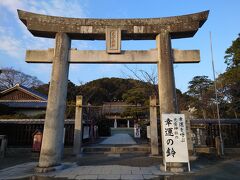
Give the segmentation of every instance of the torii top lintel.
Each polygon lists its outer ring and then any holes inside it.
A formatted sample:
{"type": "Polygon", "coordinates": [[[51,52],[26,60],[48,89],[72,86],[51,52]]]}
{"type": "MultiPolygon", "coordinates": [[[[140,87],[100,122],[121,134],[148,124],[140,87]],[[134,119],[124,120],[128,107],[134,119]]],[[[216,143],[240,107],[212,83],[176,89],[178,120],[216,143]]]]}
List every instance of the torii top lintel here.
{"type": "Polygon", "coordinates": [[[169,32],[172,39],[181,38],[193,37],[194,35],[207,19],[208,17],[209,11],[205,11],[193,14],[161,18],[128,19],[100,19],[78,18],[69,18],[53,16],[49,16],[45,15],[32,13],[20,10],[18,10],[18,14],[21,21],[25,24],[28,29],[34,36],[51,38],[55,38],[55,34],[58,32],[64,32],[68,34],[71,39],[86,40],[105,40],[105,33],[107,27],[112,28],[119,28],[121,31],[121,40],[155,40],[157,34],[161,33],[161,31],[165,30],[169,32]]]}

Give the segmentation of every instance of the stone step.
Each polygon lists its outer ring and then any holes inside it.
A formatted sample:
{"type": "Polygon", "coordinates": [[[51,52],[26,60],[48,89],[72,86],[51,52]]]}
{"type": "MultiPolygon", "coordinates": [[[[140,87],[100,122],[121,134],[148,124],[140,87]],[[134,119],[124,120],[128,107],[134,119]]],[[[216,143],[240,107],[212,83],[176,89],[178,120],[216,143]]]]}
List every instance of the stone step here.
{"type": "Polygon", "coordinates": [[[100,146],[96,147],[83,147],[82,150],[83,153],[97,153],[108,154],[108,153],[112,154],[117,153],[115,154],[128,153],[150,153],[151,151],[150,147],[144,146],[128,146],[120,147],[122,146],[118,147],[115,146],[111,147],[103,147],[105,146],[99,147],[100,146]]]}

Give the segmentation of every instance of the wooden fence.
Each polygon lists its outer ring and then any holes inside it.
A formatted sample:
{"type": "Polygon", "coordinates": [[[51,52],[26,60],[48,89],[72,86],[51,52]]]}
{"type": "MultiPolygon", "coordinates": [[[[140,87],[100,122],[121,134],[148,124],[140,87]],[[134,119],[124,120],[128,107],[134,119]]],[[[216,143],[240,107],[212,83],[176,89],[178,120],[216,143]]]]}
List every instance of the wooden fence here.
{"type": "MultiPolygon", "coordinates": [[[[43,131],[44,124],[44,120],[42,119],[31,119],[33,120],[27,119],[11,120],[5,119],[7,120],[0,120],[0,134],[3,135],[7,135],[8,142],[8,146],[32,146],[33,140],[33,133],[37,130],[43,131]]],[[[65,146],[70,146],[73,144],[74,130],[74,120],[66,120],[64,125],[65,129],[65,146]]]]}
{"type": "MultiPolygon", "coordinates": [[[[33,140],[33,136],[32,138],[33,133],[37,130],[43,130],[44,119],[29,119],[19,120],[21,119],[15,120],[17,119],[11,120],[7,119],[5,120],[0,120],[0,135],[7,135],[8,141],[8,146],[32,146],[33,140]]],[[[192,119],[191,122],[192,137],[194,145],[197,146],[214,147],[215,143],[215,136],[219,136],[219,132],[218,121],[214,119],[192,119]]],[[[223,119],[220,121],[221,123],[222,134],[223,138],[225,147],[240,147],[240,119],[223,119]]],[[[73,142],[74,132],[74,120],[72,119],[70,120],[65,120],[65,146],[72,146],[73,142]]]]}
{"type": "MultiPolygon", "coordinates": [[[[214,119],[196,119],[191,121],[192,138],[195,146],[199,146],[214,147],[215,145],[215,137],[220,135],[219,134],[219,127],[218,120],[214,119]]],[[[220,119],[222,137],[224,142],[224,147],[240,147],[240,119],[220,119]]]]}

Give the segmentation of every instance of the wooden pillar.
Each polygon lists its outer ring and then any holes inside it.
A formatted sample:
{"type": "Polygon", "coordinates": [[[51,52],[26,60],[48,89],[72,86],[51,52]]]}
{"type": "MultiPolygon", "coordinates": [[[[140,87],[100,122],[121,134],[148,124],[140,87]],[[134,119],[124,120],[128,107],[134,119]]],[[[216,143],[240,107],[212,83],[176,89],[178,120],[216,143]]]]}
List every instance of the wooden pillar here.
{"type": "Polygon", "coordinates": [[[76,105],[75,116],[75,120],[74,137],[73,152],[76,156],[77,155],[81,153],[82,135],[82,96],[77,96],[76,99],[76,105]]]}
{"type": "Polygon", "coordinates": [[[68,58],[69,50],[71,45],[71,41],[66,33],[57,33],[55,38],[56,40],[55,45],[54,58],[52,68],[51,82],[50,83],[47,106],[46,115],[44,126],[43,140],[42,145],[38,167],[43,168],[48,168],[56,166],[61,163],[61,157],[63,149],[64,120],[65,119],[66,99],[67,93],[68,77],[69,67],[68,58]]]}
{"type": "Polygon", "coordinates": [[[150,97],[150,132],[151,148],[151,154],[154,155],[159,155],[158,140],[158,134],[157,117],[157,108],[156,97],[154,96],[155,97],[150,97]]]}

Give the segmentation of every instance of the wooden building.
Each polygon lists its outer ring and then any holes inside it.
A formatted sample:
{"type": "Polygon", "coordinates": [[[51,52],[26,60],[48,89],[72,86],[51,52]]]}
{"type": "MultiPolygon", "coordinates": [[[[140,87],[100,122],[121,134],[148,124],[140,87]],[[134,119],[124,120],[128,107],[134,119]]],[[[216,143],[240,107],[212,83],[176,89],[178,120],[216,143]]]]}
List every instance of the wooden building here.
{"type": "Polygon", "coordinates": [[[17,84],[13,87],[5,90],[1,92],[0,93],[0,104],[8,106],[14,113],[19,114],[23,114],[29,116],[35,116],[41,114],[45,114],[46,109],[47,105],[47,96],[40,93],[24,86],[19,84],[17,84]]]}
{"type": "Polygon", "coordinates": [[[116,101],[114,102],[104,102],[102,109],[102,113],[104,116],[104,117],[110,121],[111,127],[117,128],[118,127],[122,128],[125,127],[133,127],[134,125],[134,119],[132,116],[128,116],[125,114],[127,110],[127,108],[131,107],[135,107],[130,105],[125,102],[121,101],[116,101]]]}

